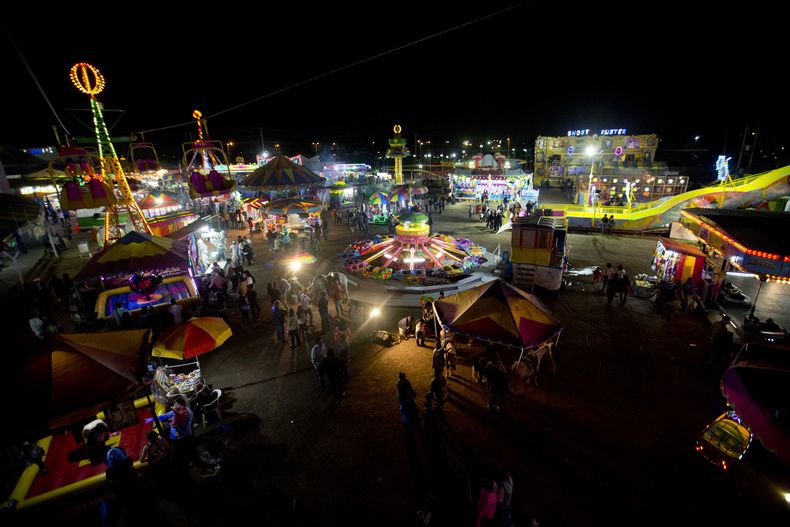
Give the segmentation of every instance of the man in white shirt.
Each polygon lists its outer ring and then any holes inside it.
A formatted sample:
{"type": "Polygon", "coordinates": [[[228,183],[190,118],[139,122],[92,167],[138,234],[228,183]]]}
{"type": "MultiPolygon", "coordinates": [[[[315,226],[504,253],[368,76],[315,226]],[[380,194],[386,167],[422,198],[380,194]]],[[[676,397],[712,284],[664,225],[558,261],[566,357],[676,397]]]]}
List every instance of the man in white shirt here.
{"type": "Polygon", "coordinates": [[[183,315],[182,313],[183,309],[181,305],[177,303],[175,299],[171,297],[170,304],[171,304],[168,310],[173,317],[176,324],[183,322],[183,315]]]}

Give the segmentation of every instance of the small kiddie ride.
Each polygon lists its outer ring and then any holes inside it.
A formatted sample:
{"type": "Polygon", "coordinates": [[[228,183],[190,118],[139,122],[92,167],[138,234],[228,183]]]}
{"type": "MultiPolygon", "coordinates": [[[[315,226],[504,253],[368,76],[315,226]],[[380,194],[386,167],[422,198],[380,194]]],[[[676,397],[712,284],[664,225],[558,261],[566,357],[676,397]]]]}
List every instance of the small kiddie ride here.
{"type": "Polygon", "coordinates": [[[750,446],[753,437],[751,431],[733,411],[728,411],[719,416],[714,422],[707,426],[696,443],[695,450],[699,452],[709,461],[715,465],[719,466],[724,470],[728,470],[728,464],[741,459],[750,446]]]}
{"type": "Polygon", "coordinates": [[[743,329],[751,336],[770,342],[780,341],[788,338],[788,333],[786,329],[770,318],[763,321],[753,315],[749,315],[744,320],[743,329]]]}

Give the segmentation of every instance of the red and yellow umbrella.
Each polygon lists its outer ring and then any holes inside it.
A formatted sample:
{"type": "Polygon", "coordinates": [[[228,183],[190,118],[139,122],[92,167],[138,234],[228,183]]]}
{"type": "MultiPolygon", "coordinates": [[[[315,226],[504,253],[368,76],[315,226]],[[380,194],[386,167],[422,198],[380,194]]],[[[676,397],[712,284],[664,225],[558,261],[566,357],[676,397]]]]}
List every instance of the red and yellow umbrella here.
{"type": "Polygon", "coordinates": [[[215,349],[221,345],[232,335],[232,331],[222,318],[214,317],[202,317],[189,320],[178,324],[161,335],[153,349],[152,356],[182,360],[192,358],[215,349]]]}

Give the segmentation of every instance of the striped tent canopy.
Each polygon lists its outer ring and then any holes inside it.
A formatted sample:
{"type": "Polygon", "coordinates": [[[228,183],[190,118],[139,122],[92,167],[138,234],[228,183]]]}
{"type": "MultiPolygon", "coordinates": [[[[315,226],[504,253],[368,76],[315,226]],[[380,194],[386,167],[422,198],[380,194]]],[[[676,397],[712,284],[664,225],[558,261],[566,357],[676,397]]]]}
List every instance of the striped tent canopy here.
{"type": "Polygon", "coordinates": [[[131,232],[105,248],[100,252],[94,255],[76,277],[81,279],[91,277],[127,274],[173,267],[185,268],[188,264],[189,258],[187,253],[188,242],[136,232],[131,232]]]}
{"type": "Polygon", "coordinates": [[[318,212],[322,209],[321,204],[310,201],[305,201],[294,198],[285,198],[276,200],[262,205],[261,209],[267,213],[272,215],[303,214],[318,212]]]}
{"type": "Polygon", "coordinates": [[[299,186],[317,184],[323,182],[323,178],[305,166],[295,164],[287,157],[283,155],[277,155],[264,165],[260,167],[244,178],[241,182],[242,186],[263,187],[292,186],[299,186]]]}
{"type": "Polygon", "coordinates": [[[156,190],[153,190],[144,198],[138,202],[141,209],[152,209],[176,206],[180,205],[176,195],[173,193],[156,190]]]}
{"type": "Polygon", "coordinates": [[[434,303],[435,308],[444,327],[455,333],[464,334],[483,340],[519,348],[534,348],[558,336],[563,326],[536,297],[497,279],[474,288],[445,298],[434,303]]]}
{"type": "Polygon", "coordinates": [[[246,197],[242,199],[242,206],[250,207],[258,209],[263,205],[269,201],[268,196],[264,195],[253,197],[246,197]]]}
{"type": "Polygon", "coordinates": [[[182,322],[165,331],[158,339],[152,351],[153,356],[183,360],[195,357],[213,350],[222,345],[234,333],[223,319],[218,317],[201,317],[182,322]]]}
{"type": "Polygon", "coordinates": [[[388,204],[390,200],[387,195],[381,192],[375,192],[369,199],[369,203],[373,205],[377,205],[388,204]]]}
{"type": "Polygon", "coordinates": [[[428,192],[427,187],[421,186],[416,186],[400,185],[393,188],[390,195],[390,200],[397,200],[401,196],[418,195],[427,194],[428,192]]]}
{"type": "Polygon", "coordinates": [[[47,426],[54,429],[92,418],[103,408],[113,402],[132,396],[140,385],[150,333],[148,328],[108,332],[53,334],[50,352],[33,354],[10,379],[9,393],[25,393],[26,405],[8,405],[11,413],[19,412],[22,423],[13,418],[15,426],[33,425],[32,420],[42,433],[47,426]],[[38,423],[43,419],[47,419],[48,423],[38,423]]]}

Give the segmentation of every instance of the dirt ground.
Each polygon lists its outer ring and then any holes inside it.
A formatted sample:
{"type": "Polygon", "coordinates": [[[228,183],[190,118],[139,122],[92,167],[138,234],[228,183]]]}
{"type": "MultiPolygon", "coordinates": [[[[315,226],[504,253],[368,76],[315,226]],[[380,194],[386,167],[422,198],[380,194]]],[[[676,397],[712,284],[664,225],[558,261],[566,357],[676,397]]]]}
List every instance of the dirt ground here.
{"type": "MultiPolygon", "coordinates": [[[[722,368],[712,371],[700,366],[708,350],[708,322],[692,316],[660,317],[648,300],[630,298],[624,307],[606,308],[604,296],[592,290],[592,279],[583,269],[610,261],[624,264],[631,273],[646,271],[656,240],[652,237],[571,235],[571,263],[580,274],[572,275],[566,288],[558,293],[536,292],[564,325],[555,374],[544,367],[537,386],[529,385],[507,397],[504,416],[487,411],[488,393],[475,385],[470,366],[463,361],[449,382],[449,399],[445,408],[446,424],[439,452],[427,450],[420,438],[405,436],[394,389],[400,370],[407,373],[420,398],[428,391],[431,374],[431,349],[418,347],[413,339],[389,348],[373,343],[368,335],[375,329],[393,330],[407,311],[384,307],[380,318],[354,321],[349,381],[344,398],[323,394],[304,345],[293,351],[276,343],[263,300],[264,322],[249,327],[234,323],[234,336],[220,349],[200,358],[206,379],[227,393],[223,416],[234,432],[232,451],[223,464],[221,483],[177,505],[160,502],[162,524],[234,525],[257,518],[264,525],[415,525],[415,515],[428,494],[438,497],[435,516],[440,525],[472,525],[480,479],[502,463],[510,465],[514,481],[513,507],[514,525],[523,526],[533,514],[544,525],[787,525],[790,515],[780,493],[790,491],[790,470],[756,440],[742,461],[725,473],[693,451],[698,434],[726,408],[718,385],[722,368]]],[[[467,217],[468,206],[457,204],[434,216],[434,230],[468,237],[491,248],[509,246],[509,233],[494,235],[467,217]]],[[[332,226],[318,269],[331,270],[336,263],[335,254],[356,237],[346,226],[332,226]]],[[[269,265],[263,239],[255,239],[256,262],[251,268],[261,291],[279,272],[269,265]]],[[[95,512],[86,505],[78,516],[91,522],[95,512]]]]}

